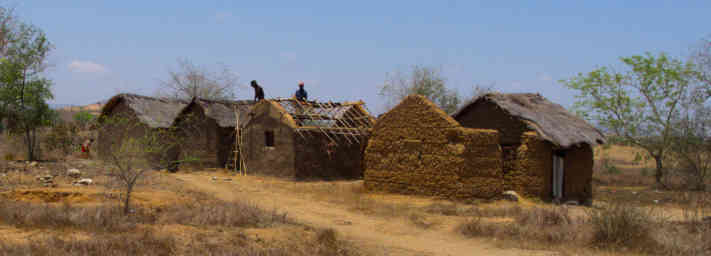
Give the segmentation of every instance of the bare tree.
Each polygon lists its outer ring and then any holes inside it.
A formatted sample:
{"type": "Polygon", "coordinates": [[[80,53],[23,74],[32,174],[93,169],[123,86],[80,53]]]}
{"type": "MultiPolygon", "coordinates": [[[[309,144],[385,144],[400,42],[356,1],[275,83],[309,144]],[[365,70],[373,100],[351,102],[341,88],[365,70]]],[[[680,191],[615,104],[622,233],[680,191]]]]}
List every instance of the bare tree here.
{"type": "Polygon", "coordinates": [[[426,97],[431,100],[446,112],[449,113],[456,111],[460,103],[460,97],[457,91],[446,87],[446,80],[442,75],[440,70],[435,68],[415,65],[411,71],[403,72],[399,70],[387,75],[387,79],[380,89],[379,95],[387,98],[389,107],[393,106],[410,94],[418,94],[426,97]]]}
{"type": "Polygon", "coordinates": [[[159,81],[164,89],[158,92],[159,96],[182,99],[190,99],[197,97],[205,99],[220,100],[229,100],[234,98],[238,85],[238,76],[225,66],[221,64],[216,72],[204,67],[196,65],[187,58],[182,58],[178,60],[178,69],[174,71],[169,71],[168,79],[159,81]]]}
{"type": "Polygon", "coordinates": [[[691,58],[691,62],[694,63],[698,71],[702,76],[703,81],[706,83],[706,94],[711,96],[711,34],[709,36],[701,40],[698,44],[693,50],[691,58]]]}
{"type": "Polygon", "coordinates": [[[677,126],[673,136],[674,142],[671,146],[671,152],[669,161],[672,163],[672,172],[681,178],[687,188],[694,190],[702,191],[706,190],[706,183],[711,176],[711,107],[694,102],[688,108],[684,109],[676,122],[677,126]]]}
{"type": "Polygon", "coordinates": [[[99,150],[106,150],[107,159],[103,159],[112,167],[108,174],[112,181],[117,184],[121,191],[120,201],[126,214],[130,213],[130,208],[132,193],[138,182],[152,170],[174,169],[180,163],[201,161],[199,157],[190,154],[194,151],[179,152],[184,148],[206,148],[205,144],[195,144],[194,140],[186,140],[185,135],[204,136],[204,127],[195,124],[199,122],[190,122],[186,124],[167,128],[149,128],[129,115],[118,114],[111,117],[102,117],[98,122],[99,133],[112,134],[112,138],[99,142],[105,145],[99,150]]]}

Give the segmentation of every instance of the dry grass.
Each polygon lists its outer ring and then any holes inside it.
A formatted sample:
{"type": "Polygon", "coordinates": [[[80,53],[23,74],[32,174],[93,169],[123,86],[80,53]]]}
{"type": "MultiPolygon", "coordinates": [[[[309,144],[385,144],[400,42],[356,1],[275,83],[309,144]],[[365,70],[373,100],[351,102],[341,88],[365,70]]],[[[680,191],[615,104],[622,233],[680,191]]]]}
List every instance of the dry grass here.
{"type": "MultiPolygon", "coordinates": [[[[500,209],[472,211],[474,215],[457,228],[461,234],[468,237],[492,238],[498,241],[500,245],[534,249],[552,249],[560,251],[578,251],[574,253],[590,254],[596,251],[617,254],[625,252],[659,255],[711,255],[711,221],[704,221],[703,214],[689,213],[692,218],[676,221],[672,221],[655,209],[633,207],[622,204],[611,204],[595,209],[586,209],[586,215],[575,217],[568,207],[545,207],[500,209]]],[[[689,211],[700,211],[696,209],[689,211]]]]}
{"type": "Polygon", "coordinates": [[[154,208],[144,208],[136,207],[131,215],[124,215],[118,207],[105,205],[97,206],[77,206],[67,203],[59,205],[55,204],[38,204],[6,200],[0,201],[0,222],[20,228],[73,229],[99,233],[104,232],[125,232],[135,229],[136,225],[176,224],[197,226],[250,227],[267,227],[277,224],[289,223],[286,213],[280,213],[275,210],[265,211],[249,203],[237,202],[227,202],[205,197],[196,200],[188,201],[182,204],[176,204],[154,208]]]}
{"type": "Polygon", "coordinates": [[[459,232],[464,235],[470,237],[481,237],[501,239],[505,241],[512,241],[525,248],[548,248],[552,246],[571,245],[579,244],[581,237],[584,233],[581,232],[581,221],[573,218],[566,207],[545,208],[537,207],[529,209],[523,209],[519,207],[512,207],[510,208],[494,208],[490,210],[484,209],[472,213],[475,214],[459,227],[459,232]],[[492,221],[491,218],[507,218],[503,221],[492,221]]]}
{"type": "Polygon", "coordinates": [[[24,243],[9,243],[0,241],[0,254],[3,255],[170,255],[175,253],[176,247],[176,243],[174,239],[166,236],[160,236],[148,231],[143,231],[136,234],[132,233],[117,235],[102,234],[94,236],[90,239],[63,238],[59,235],[52,235],[48,237],[38,238],[34,238],[24,243]]]}
{"type": "Polygon", "coordinates": [[[597,210],[592,210],[588,211],[589,223],[592,228],[592,238],[591,243],[595,246],[601,248],[631,248],[639,250],[657,250],[660,246],[653,238],[651,232],[655,221],[653,212],[627,206],[620,204],[612,204],[597,210]]]}
{"type": "Polygon", "coordinates": [[[123,233],[118,235],[108,234],[94,235],[89,239],[67,238],[56,234],[40,238],[34,238],[24,243],[9,243],[0,241],[0,255],[224,255],[267,256],[285,256],[289,255],[304,256],[316,255],[323,256],[349,256],[362,255],[357,249],[339,239],[333,230],[318,230],[313,238],[304,239],[298,244],[262,244],[251,241],[244,235],[238,235],[216,242],[201,236],[192,236],[186,245],[167,234],[161,234],[148,230],[131,233],[123,233]]]}
{"type": "Polygon", "coordinates": [[[0,241],[0,255],[199,255],[361,255],[358,249],[339,239],[334,230],[313,230],[305,226],[307,234],[296,234],[298,243],[269,243],[253,241],[239,231],[245,228],[263,228],[284,225],[299,225],[290,221],[285,213],[263,210],[249,203],[220,201],[204,193],[187,192],[192,199],[184,203],[152,208],[136,208],[132,214],[126,215],[117,207],[103,205],[95,206],[72,205],[67,203],[61,204],[34,203],[6,200],[0,201],[0,224],[27,230],[51,230],[44,236],[34,237],[23,243],[0,241]],[[182,236],[159,231],[162,227],[175,225],[193,227],[198,230],[217,230],[207,235],[189,235],[188,241],[182,236]],[[87,236],[71,236],[74,230],[87,236]],[[237,230],[227,232],[222,230],[237,230]],[[216,236],[223,238],[212,239],[216,236]]]}

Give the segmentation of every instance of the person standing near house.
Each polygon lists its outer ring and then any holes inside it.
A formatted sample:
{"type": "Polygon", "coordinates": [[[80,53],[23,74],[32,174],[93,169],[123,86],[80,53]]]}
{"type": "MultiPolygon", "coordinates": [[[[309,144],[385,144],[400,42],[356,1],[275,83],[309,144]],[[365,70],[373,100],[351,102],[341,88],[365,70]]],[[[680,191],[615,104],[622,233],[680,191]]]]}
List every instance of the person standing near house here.
{"type": "Polygon", "coordinates": [[[82,143],[81,148],[82,153],[82,157],[87,159],[90,158],[90,149],[92,142],[93,144],[93,139],[87,139],[82,143]]]}
{"type": "Polygon", "coordinates": [[[253,87],[255,92],[254,100],[256,101],[263,100],[264,98],[264,92],[262,87],[258,85],[256,80],[252,80],[251,83],[251,87],[253,87]]]}
{"type": "Polygon", "coordinates": [[[307,101],[308,97],[306,90],[304,90],[304,83],[303,81],[298,83],[299,88],[296,92],[295,94],[295,98],[300,101],[307,101]]]}

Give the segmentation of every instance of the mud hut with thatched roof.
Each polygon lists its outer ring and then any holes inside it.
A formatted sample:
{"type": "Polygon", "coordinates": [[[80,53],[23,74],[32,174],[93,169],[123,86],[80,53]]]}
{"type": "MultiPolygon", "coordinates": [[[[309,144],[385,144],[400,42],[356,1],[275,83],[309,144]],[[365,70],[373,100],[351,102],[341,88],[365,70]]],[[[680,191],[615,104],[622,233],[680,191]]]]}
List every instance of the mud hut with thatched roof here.
{"type": "Polygon", "coordinates": [[[365,108],[363,102],[303,102],[292,99],[263,100],[254,105],[249,121],[243,129],[243,148],[239,150],[243,155],[247,173],[253,173],[300,179],[318,178],[323,179],[358,178],[362,176],[361,157],[364,146],[367,140],[367,134],[374,121],[365,108]]]}
{"type": "Polygon", "coordinates": [[[368,190],[432,196],[454,199],[493,198],[500,195],[506,188],[504,176],[502,152],[498,144],[500,134],[494,130],[465,128],[424,96],[410,95],[392,109],[378,118],[373,129],[364,157],[365,172],[364,177],[364,185],[368,190]]]}
{"type": "Polygon", "coordinates": [[[239,119],[240,128],[244,127],[249,118],[249,112],[254,104],[253,100],[229,101],[223,101],[200,99],[196,98],[191,101],[181,112],[176,119],[174,125],[185,146],[180,149],[182,158],[196,160],[187,163],[187,165],[195,167],[202,167],[221,168],[226,166],[233,155],[235,150],[235,136],[239,129],[235,129],[239,119]]]}
{"type": "MultiPolygon", "coordinates": [[[[175,119],[178,115],[188,103],[186,101],[155,98],[132,94],[118,94],[110,99],[103,107],[98,120],[101,127],[99,130],[97,145],[99,157],[106,159],[111,157],[112,150],[115,146],[131,138],[138,139],[153,131],[164,131],[170,129],[175,119]],[[119,123],[114,120],[121,120],[119,123]]],[[[154,161],[156,163],[163,161],[154,161]]]]}
{"type": "Polygon", "coordinates": [[[504,94],[500,93],[490,93],[475,99],[457,111],[453,117],[465,127],[498,130],[504,161],[504,171],[511,189],[541,198],[565,201],[573,200],[588,204],[592,196],[593,146],[605,143],[604,135],[590,124],[557,104],[550,102],[539,94],[525,93],[504,94]]]}

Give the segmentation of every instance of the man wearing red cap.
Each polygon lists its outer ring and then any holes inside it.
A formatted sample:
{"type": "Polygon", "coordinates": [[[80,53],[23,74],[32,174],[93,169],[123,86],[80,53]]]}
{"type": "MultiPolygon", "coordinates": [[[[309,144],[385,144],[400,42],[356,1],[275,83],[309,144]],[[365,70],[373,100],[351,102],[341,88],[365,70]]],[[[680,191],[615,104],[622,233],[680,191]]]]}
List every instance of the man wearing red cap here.
{"type": "Polygon", "coordinates": [[[296,91],[295,96],[297,100],[302,101],[307,101],[308,95],[307,97],[307,93],[304,89],[304,82],[299,82],[299,89],[296,91]]]}

